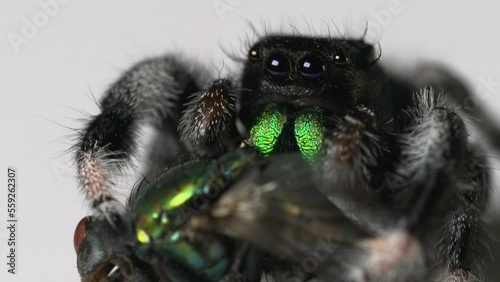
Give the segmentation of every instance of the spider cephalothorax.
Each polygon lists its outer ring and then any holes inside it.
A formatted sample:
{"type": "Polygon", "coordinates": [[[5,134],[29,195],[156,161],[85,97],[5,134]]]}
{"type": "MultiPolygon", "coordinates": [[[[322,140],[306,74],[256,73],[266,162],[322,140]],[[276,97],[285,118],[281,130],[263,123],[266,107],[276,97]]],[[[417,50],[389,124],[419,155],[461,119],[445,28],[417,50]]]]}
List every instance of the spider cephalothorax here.
{"type": "MultiPolygon", "coordinates": [[[[77,248],[80,272],[86,280],[118,254],[135,267],[138,281],[161,279],[168,281],[208,281],[237,276],[244,281],[259,281],[262,273],[278,280],[306,281],[315,277],[320,281],[428,281],[439,274],[446,281],[474,281],[483,242],[480,216],[489,194],[489,180],[480,151],[469,143],[466,127],[458,112],[442,97],[447,96],[456,101],[471,96],[456,78],[442,68],[426,68],[411,81],[421,81],[418,76],[433,73],[431,80],[422,85],[394,77],[379,65],[379,58],[372,45],[356,39],[280,36],[264,37],[249,49],[240,80],[217,79],[204,89],[198,84],[200,70],[186,68],[187,63],[173,55],[143,61],[131,68],[109,90],[101,105],[102,112],[91,120],[83,131],[76,147],[80,181],[98,216],[90,221],[90,236],[77,248]],[[162,134],[154,144],[152,158],[161,159],[148,169],[160,171],[159,176],[151,185],[146,182],[131,195],[126,210],[121,209],[112,192],[110,177],[117,165],[129,160],[133,153],[138,126],[148,121],[158,126],[162,134]],[[310,237],[325,238],[332,229],[342,229],[357,235],[335,237],[336,252],[323,260],[312,270],[300,263],[315,254],[315,248],[302,246],[310,237]],[[96,257],[89,252],[102,229],[123,229],[122,242],[96,257]],[[179,215],[178,208],[188,207],[215,188],[220,192],[194,213],[179,215]],[[402,267],[403,257],[410,257],[412,267],[402,267]],[[299,265],[305,273],[289,272],[293,265],[299,265]],[[253,262],[254,267],[240,268],[241,261],[253,262]],[[250,255],[256,245],[261,255],[250,255]],[[173,165],[176,155],[184,155],[173,165]],[[275,210],[266,205],[281,207],[275,210]]],[[[111,231],[102,231],[108,239],[111,231]]]]}

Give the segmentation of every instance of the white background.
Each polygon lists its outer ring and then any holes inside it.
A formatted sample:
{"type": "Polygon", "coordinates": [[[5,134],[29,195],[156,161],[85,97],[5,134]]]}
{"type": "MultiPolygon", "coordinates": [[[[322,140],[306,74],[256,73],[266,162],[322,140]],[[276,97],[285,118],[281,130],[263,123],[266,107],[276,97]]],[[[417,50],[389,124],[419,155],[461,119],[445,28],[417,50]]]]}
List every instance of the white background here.
{"type": "MultiPolygon", "coordinates": [[[[79,281],[73,247],[73,233],[76,223],[89,212],[73,178],[74,168],[66,151],[74,142],[71,128],[82,128],[82,119],[99,112],[91,93],[99,99],[107,87],[129,66],[140,59],[170,52],[179,52],[203,63],[216,75],[224,63],[223,73],[227,73],[230,60],[221,52],[221,48],[243,52],[253,34],[249,21],[258,32],[270,32],[289,31],[291,23],[304,34],[310,34],[308,24],[313,32],[326,35],[328,25],[334,34],[336,29],[332,22],[352,36],[360,36],[367,22],[369,27],[368,36],[381,43],[384,63],[403,69],[411,67],[421,60],[444,62],[462,74],[488,107],[495,111],[500,105],[500,87],[481,87],[482,80],[500,81],[499,1],[368,0],[364,1],[289,1],[213,0],[181,1],[151,0],[133,1],[115,0],[111,1],[67,0],[14,1],[0,0],[0,133],[0,281],[79,281]],[[4,224],[6,217],[6,166],[16,167],[18,172],[18,272],[16,276],[6,275],[6,230],[4,224]],[[56,2],[47,15],[40,3],[56,2]],[[35,23],[35,29],[26,29],[28,22],[35,23]]],[[[126,194],[131,184],[123,180],[119,193],[126,194]]],[[[491,163],[492,168],[499,168],[498,163],[491,163]]]]}

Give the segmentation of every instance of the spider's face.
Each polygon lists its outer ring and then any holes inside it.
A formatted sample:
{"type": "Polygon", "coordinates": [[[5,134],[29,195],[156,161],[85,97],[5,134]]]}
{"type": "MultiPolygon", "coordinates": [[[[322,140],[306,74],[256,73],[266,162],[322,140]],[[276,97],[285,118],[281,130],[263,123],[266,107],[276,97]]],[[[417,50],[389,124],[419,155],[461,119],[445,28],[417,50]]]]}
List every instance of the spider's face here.
{"type": "Polygon", "coordinates": [[[374,59],[372,46],[361,41],[324,38],[315,38],[283,36],[272,36],[264,39],[254,45],[248,52],[248,57],[242,80],[241,108],[240,117],[244,125],[249,129],[250,143],[265,155],[275,152],[284,152],[300,150],[306,158],[312,158],[322,151],[325,132],[333,127],[331,117],[340,116],[359,103],[368,92],[374,59]]]}
{"type": "Polygon", "coordinates": [[[343,40],[327,38],[310,38],[286,36],[271,36],[260,41],[250,48],[246,65],[243,75],[242,86],[244,90],[242,94],[242,120],[248,126],[253,122],[251,117],[256,117],[264,105],[277,104],[286,106],[287,113],[292,114],[305,107],[320,107],[331,111],[335,111],[355,104],[362,94],[367,85],[368,80],[366,77],[374,58],[372,46],[357,40],[343,40]]]}

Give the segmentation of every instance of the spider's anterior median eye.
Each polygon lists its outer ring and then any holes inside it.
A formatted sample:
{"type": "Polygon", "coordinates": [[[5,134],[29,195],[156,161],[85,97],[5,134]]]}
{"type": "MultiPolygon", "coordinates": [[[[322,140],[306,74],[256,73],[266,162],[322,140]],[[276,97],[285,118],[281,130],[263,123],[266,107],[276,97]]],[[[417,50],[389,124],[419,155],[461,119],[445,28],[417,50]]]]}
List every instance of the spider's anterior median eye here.
{"type": "Polygon", "coordinates": [[[265,66],[268,74],[274,79],[285,79],[288,77],[290,70],[290,66],[288,58],[285,55],[277,53],[269,56],[266,62],[265,66]]]}
{"type": "Polygon", "coordinates": [[[298,64],[298,71],[303,78],[309,81],[316,81],[320,79],[324,76],[326,67],[322,59],[317,56],[313,55],[307,55],[301,59],[298,64]]]}
{"type": "Polygon", "coordinates": [[[348,64],[348,60],[347,58],[341,50],[340,50],[336,52],[334,58],[334,62],[335,66],[339,67],[343,67],[348,64]]]}

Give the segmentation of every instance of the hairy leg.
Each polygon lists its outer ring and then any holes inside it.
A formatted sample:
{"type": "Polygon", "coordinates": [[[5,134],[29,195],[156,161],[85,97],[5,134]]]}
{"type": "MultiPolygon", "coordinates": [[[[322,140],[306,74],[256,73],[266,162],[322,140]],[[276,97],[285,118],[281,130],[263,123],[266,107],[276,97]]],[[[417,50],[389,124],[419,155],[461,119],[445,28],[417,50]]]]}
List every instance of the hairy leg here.
{"type": "Polygon", "coordinates": [[[397,194],[396,200],[399,204],[401,209],[406,210],[409,215],[409,225],[413,226],[413,232],[419,234],[432,245],[428,248],[433,248],[437,239],[438,262],[445,272],[443,280],[464,282],[475,281],[473,274],[479,259],[479,251],[481,247],[481,234],[483,230],[480,218],[489,194],[488,173],[484,166],[486,162],[469,143],[467,139],[467,132],[463,121],[452,109],[445,107],[444,100],[433,94],[432,88],[426,88],[415,96],[415,107],[408,111],[413,119],[413,124],[404,139],[402,155],[398,175],[403,179],[404,186],[394,187],[397,194]],[[418,202],[424,192],[419,189],[418,183],[433,182],[440,183],[430,191],[429,198],[434,200],[426,202],[418,202]],[[444,195],[442,191],[449,190],[444,195]]]}
{"type": "Polygon", "coordinates": [[[217,157],[226,152],[229,147],[234,146],[238,136],[235,122],[236,100],[234,87],[231,81],[224,79],[215,80],[206,90],[197,93],[192,96],[187,108],[182,117],[179,128],[181,135],[181,141],[191,153],[199,157],[217,157]]]}
{"type": "MultiPolygon", "coordinates": [[[[350,248],[340,249],[339,255],[332,258],[345,266],[338,269],[339,273],[331,275],[344,281],[419,281],[426,276],[421,248],[418,238],[409,232],[405,224],[405,218],[403,212],[391,209],[391,205],[379,192],[372,170],[378,163],[383,154],[383,150],[377,127],[375,114],[365,107],[359,107],[347,113],[342,119],[337,122],[335,129],[326,142],[325,160],[322,167],[325,181],[321,188],[331,201],[355,222],[376,236],[372,239],[359,243],[357,251],[363,250],[357,259],[353,259],[351,253],[357,249],[350,248]],[[346,258],[351,258],[348,264],[346,258]],[[346,253],[341,256],[342,251],[346,253]]],[[[422,198],[427,201],[427,196],[422,198]]]]}
{"type": "Polygon", "coordinates": [[[120,207],[111,190],[112,182],[112,175],[128,164],[134,152],[139,128],[143,123],[151,123],[161,128],[169,128],[174,132],[178,125],[182,108],[187,96],[198,89],[195,82],[195,76],[188,67],[187,63],[173,56],[164,56],[143,61],[135,65],[110,87],[100,105],[101,112],[90,120],[82,131],[78,142],[75,147],[76,162],[78,170],[78,178],[85,194],[99,215],[110,216],[117,213],[120,207]]]}

